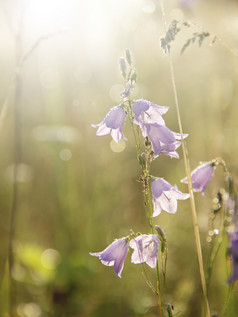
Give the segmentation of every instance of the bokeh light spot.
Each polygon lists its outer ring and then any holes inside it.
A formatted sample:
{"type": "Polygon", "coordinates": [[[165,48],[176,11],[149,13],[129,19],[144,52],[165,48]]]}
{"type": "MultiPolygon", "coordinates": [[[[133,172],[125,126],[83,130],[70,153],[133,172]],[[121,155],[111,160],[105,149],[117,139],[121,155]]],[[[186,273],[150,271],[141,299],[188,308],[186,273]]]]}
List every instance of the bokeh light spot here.
{"type": "Polygon", "coordinates": [[[20,303],[17,308],[17,312],[20,317],[37,317],[41,316],[42,311],[41,310],[39,306],[35,303],[20,303]]]}
{"type": "Polygon", "coordinates": [[[44,250],[41,256],[41,262],[44,267],[50,270],[54,270],[57,267],[61,260],[61,258],[60,254],[57,250],[53,249],[47,249],[45,250],[44,250]]]}
{"type": "Polygon", "coordinates": [[[154,12],[156,8],[155,3],[151,0],[144,0],[142,6],[142,10],[143,12],[148,13],[150,14],[154,12]]]}
{"type": "Polygon", "coordinates": [[[126,146],[126,143],[122,138],[119,143],[117,143],[113,140],[111,140],[110,145],[111,150],[116,153],[119,153],[125,150],[126,146]]]}
{"type": "Polygon", "coordinates": [[[65,161],[69,161],[72,157],[72,152],[67,148],[65,148],[61,150],[59,154],[61,160],[65,161]]]}

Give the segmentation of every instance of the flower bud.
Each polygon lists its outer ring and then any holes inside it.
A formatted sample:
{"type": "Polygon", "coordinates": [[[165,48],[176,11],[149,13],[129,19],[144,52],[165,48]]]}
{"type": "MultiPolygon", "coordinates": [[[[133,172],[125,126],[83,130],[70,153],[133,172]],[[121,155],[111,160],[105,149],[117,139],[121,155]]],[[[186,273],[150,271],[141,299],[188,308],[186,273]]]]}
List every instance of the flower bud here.
{"type": "Polygon", "coordinates": [[[125,57],[121,57],[119,61],[119,64],[120,70],[124,78],[126,77],[126,62],[124,58],[125,57]]]}
{"type": "Polygon", "coordinates": [[[135,70],[134,70],[131,75],[130,78],[131,81],[135,83],[137,79],[137,75],[135,70]]]}
{"type": "Polygon", "coordinates": [[[173,313],[172,310],[174,309],[173,306],[168,303],[167,305],[167,309],[168,315],[169,317],[173,317],[173,313]]]}
{"type": "Polygon", "coordinates": [[[160,246],[161,250],[161,253],[165,253],[164,252],[166,248],[166,236],[164,231],[160,226],[156,225],[155,228],[156,231],[159,238],[161,242],[160,246]]]}
{"type": "Polygon", "coordinates": [[[155,227],[155,231],[156,230],[158,235],[161,239],[166,240],[165,232],[164,231],[160,226],[156,225],[155,227]]]}
{"type": "Polygon", "coordinates": [[[145,141],[145,145],[146,147],[151,145],[151,143],[148,137],[146,135],[145,141]]]}
{"type": "Polygon", "coordinates": [[[143,170],[146,166],[146,163],[147,159],[146,154],[143,152],[140,156],[139,154],[138,160],[139,158],[139,162],[143,170]]]}
{"type": "Polygon", "coordinates": [[[126,59],[129,65],[133,64],[132,63],[132,60],[131,51],[128,49],[127,48],[125,52],[126,54],[126,59]]]}

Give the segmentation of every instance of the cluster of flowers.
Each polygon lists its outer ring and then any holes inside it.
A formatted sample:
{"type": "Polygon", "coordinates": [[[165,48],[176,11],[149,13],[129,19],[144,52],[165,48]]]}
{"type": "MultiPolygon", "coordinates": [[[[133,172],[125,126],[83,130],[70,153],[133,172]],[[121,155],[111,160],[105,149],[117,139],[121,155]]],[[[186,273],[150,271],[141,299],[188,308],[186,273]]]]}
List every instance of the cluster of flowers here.
{"type": "MultiPolygon", "coordinates": [[[[153,152],[153,160],[161,154],[171,157],[179,158],[179,156],[176,150],[181,144],[181,135],[172,131],[166,127],[165,122],[162,115],[166,113],[169,108],[164,106],[160,106],[146,100],[141,99],[136,101],[132,104],[133,118],[133,123],[139,126],[143,137],[147,137],[150,140],[153,152]]],[[[140,235],[132,240],[129,236],[115,241],[107,247],[104,251],[97,253],[89,253],[98,257],[104,265],[110,266],[114,265],[114,270],[121,278],[121,274],[128,251],[128,246],[134,249],[131,260],[134,264],[146,262],[153,269],[156,265],[159,243],[159,239],[155,234],[149,235],[140,235]]],[[[191,196],[178,190],[177,185],[173,186],[161,178],[153,178],[151,184],[153,207],[153,217],[158,216],[163,209],[169,213],[175,213],[177,210],[177,200],[184,200],[191,196]]],[[[123,128],[126,115],[123,104],[112,108],[101,123],[92,126],[98,128],[96,135],[105,135],[110,133],[114,141],[119,143],[122,138],[126,139],[123,133],[123,128]]],[[[182,136],[186,137],[187,135],[182,136]]]]}
{"type": "MultiPolygon", "coordinates": [[[[152,146],[154,158],[162,154],[172,157],[179,158],[178,154],[176,150],[180,145],[181,135],[172,131],[166,127],[165,122],[162,116],[168,111],[168,107],[160,106],[146,100],[141,99],[136,101],[132,104],[133,116],[133,122],[140,127],[143,137],[148,137],[152,146]]],[[[134,249],[131,260],[134,264],[146,262],[153,269],[156,265],[159,241],[156,235],[141,235],[131,240],[129,236],[115,241],[101,252],[95,253],[90,253],[90,255],[98,257],[104,265],[110,266],[114,265],[114,270],[117,275],[121,277],[124,262],[128,252],[128,246],[134,249]]],[[[188,199],[190,195],[182,192],[178,190],[177,185],[173,186],[161,178],[153,178],[151,184],[153,208],[153,217],[158,216],[163,209],[169,213],[175,213],[177,210],[177,200],[183,200],[188,199]]],[[[92,126],[98,128],[96,135],[105,135],[110,133],[114,141],[119,143],[122,138],[126,139],[123,133],[123,127],[126,115],[123,105],[119,105],[112,108],[101,123],[92,126]]],[[[205,194],[205,189],[212,177],[215,163],[211,162],[199,166],[192,174],[192,180],[195,191],[201,191],[205,194]]],[[[186,183],[188,179],[181,180],[186,183]]],[[[183,135],[185,138],[187,135],[183,135]]]]}
{"type": "MultiPolygon", "coordinates": [[[[133,103],[129,102],[130,106],[128,110],[127,103],[127,98],[133,89],[133,85],[128,84],[126,89],[121,95],[123,99],[123,103],[110,109],[103,121],[98,124],[92,126],[97,128],[96,134],[100,136],[110,134],[115,142],[118,143],[123,139],[127,140],[123,133],[123,128],[126,116],[128,114],[132,123],[140,127],[142,136],[150,141],[152,152],[152,160],[162,154],[174,158],[178,158],[177,148],[181,145],[181,139],[187,138],[188,134],[181,134],[170,130],[166,125],[162,116],[168,111],[169,107],[161,106],[144,99],[135,100],[133,103]]],[[[90,255],[99,257],[103,265],[113,266],[116,273],[120,278],[124,265],[124,263],[130,246],[134,250],[130,261],[135,264],[146,262],[152,268],[156,267],[157,259],[157,255],[160,241],[156,235],[152,234],[149,235],[141,234],[132,238],[133,235],[113,241],[103,252],[90,253],[90,255]]],[[[184,200],[189,198],[190,194],[179,191],[176,185],[173,186],[162,178],[154,177],[150,176],[153,207],[153,212],[152,217],[158,216],[162,210],[174,214],[177,210],[177,200],[184,200]]],[[[205,190],[213,176],[215,167],[218,165],[217,159],[200,165],[191,173],[191,178],[194,192],[201,192],[205,196],[205,190]]],[[[233,263],[233,271],[227,283],[231,283],[238,278],[238,230],[234,233],[228,233],[231,245],[230,249],[233,263]]],[[[123,57],[120,61],[123,76],[126,80],[126,66],[123,57]]],[[[130,53],[127,57],[128,64],[131,66],[130,53]]],[[[180,181],[188,184],[188,179],[184,178],[180,181]]],[[[129,79],[133,82],[135,73],[133,73],[129,79]]]]}
{"type": "Polygon", "coordinates": [[[148,235],[140,235],[135,238],[130,240],[130,236],[116,240],[111,244],[107,248],[101,252],[95,253],[90,253],[90,255],[99,257],[102,263],[107,266],[113,266],[116,274],[120,277],[124,266],[124,262],[128,253],[129,246],[134,250],[132,254],[131,261],[132,263],[137,264],[145,262],[152,268],[156,267],[158,249],[159,247],[159,240],[157,236],[153,234],[148,235]]]}
{"type": "MultiPolygon", "coordinates": [[[[165,114],[168,111],[169,107],[159,106],[147,100],[139,99],[132,104],[132,108],[134,116],[133,122],[141,128],[142,133],[143,137],[148,137],[151,143],[154,154],[154,158],[162,154],[172,157],[178,158],[179,156],[176,150],[181,144],[181,135],[172,131],[166,127],[165,122],[161,115],[165,114]]],[[[105,135],[110,133],[112,137],[115,142],[119,143],[122,137],[126,140],[126,139],[123,133],[123,127],[126,115],[123,105],[113,107],[108,113],[102,122],[96,125],[91,125],[94,127],[98,127],[96,134],[99,135],[105,135]]],[[[184,139],[187,135],[183,135],[184,139]]]]}

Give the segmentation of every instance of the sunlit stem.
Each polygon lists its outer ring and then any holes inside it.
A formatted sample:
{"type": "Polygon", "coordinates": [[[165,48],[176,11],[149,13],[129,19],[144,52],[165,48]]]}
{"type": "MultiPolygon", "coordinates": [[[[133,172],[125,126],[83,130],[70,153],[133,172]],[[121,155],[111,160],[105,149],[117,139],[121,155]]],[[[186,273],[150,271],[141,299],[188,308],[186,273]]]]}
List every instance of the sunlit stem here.
{"type": "Polygon", "coordinates": [[[146,271],[144,263],[140,263],[142,264],[143,271],[142,274],[145,279],[145,280],[147,284],[156,295],[158,295],[158,293],[154,287],[149,279],[149,278],[146,271]]]}
{"type": "MultiPolygon", "coordinates": [[[[147,183],[147,188],[146,192],[147,198],[147,204],[149,211],[150,221],[152,225],[151,228],[152,234],[154,234],[155,230],[153,223],[153,216],[152,218],[153,210],[151,201],[151,187],[149,183],[147,183]]],[[[159,317],[162,317],[162,307],[161,298],[160,281],[160,276],[158,260],[157,258],[156,270],[157,276],[157,287],[158,305],[158,309],[159,317]]],[[[149,171],[147,171],[148,173],[149,175],[149,171]]]]}
{"type": "Polygon", "coordinates": [[[162,311],[161,298],[160,286],[160,282],[159,269],[158,258],[157,261],[156,269],[157,273],[157,287],[158,303],[158,309],[159,317],[163,316],[162,315],[162,311]]]}
{"type": "Polygon", "coordinates": [[[226,166],[226,164],[224,160],[221,158],[219,157],[214,160],[216,165],[220,165],[224,168],[224,172],[228,175],[230,175],[230,174],[226,166]]]}
{"type": "Polygon", "coordinates": [[[139,157],[140,153],[139,143],[138,142],[135,129],[134,123],[131,121],[131,124],[134,137],[136,146],[137,153],[137,157],[139,157]]]}
{"type": "MultiPolygon", "coordinates": [[[[188,151],[185,142],[183,138],[183,132],[180,113],[175,78],[172,60],[169,54],[168,55],[169,63],[173,90],[177,115],[178,123],[179,127],[179,131],[181,135],[181,140],[184,159],[186,174],[188,181],[188,187],[190,195],[190,199],[192,214],[194,231],[196,247],[199,265],[200,275],[203,293],[206,306],[206,317],[210,317],[210,311],[207,293],[205,275],[204,270],[202,253],[200,237],[198,225],[198,221],[197,216],[193,191],[191,176],[190,164],[188,156],[188,151]]],[[[164,24],[165,32],[167,28],[166,21],[166,17],[163,2],[163,0],[160,0],[160,5],[164,24]]]]}
{"type": "Polygon", "coordinates": [[[153,218],[152,216],[153,212],[151,200],[151,192],[150,185],[148,182],[147,187],[147,200],[148,208],[149,212],[150,222],[152,225],[151,229],[152,233],[153,235],[155,231],[155,230],[153,222],[153,218]]]}
{"type": "Polygon", "coordinates": [[[129,113],[128,116],[129,114],[129,119],[132,129],[135,142],[136,146],[137,154],[138,161],[139,159],[140,151],[139,142],[137,138],[137,133],[136,135],[135,127],[133,121],[133,115],[131,103],[131,100],[128,100],[128,105],[129,105],[128,109],[129,113]]]}

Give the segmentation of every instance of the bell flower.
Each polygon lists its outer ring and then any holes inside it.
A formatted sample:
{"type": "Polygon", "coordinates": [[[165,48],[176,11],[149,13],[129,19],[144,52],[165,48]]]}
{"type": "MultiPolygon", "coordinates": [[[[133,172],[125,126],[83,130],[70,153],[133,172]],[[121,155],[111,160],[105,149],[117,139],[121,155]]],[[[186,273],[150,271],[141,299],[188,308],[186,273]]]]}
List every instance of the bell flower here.
{"type": "Polygon", "coordinates": [[[139,99],[134,102],[132,106],[132,110],[133,110],[135,116],[134,121],[135,124],[139,125],[142,131],[142,135],[145,137],[147,134],[147,130],[145,125],[148,124],[156,123],[162,126],[165,126],[164,118],[163,120],[162,116],[164,114],[168,111],[169,107],[163,106],[159,106],[149,101],[141,99],[139,99]]]}
{"type": "Polygon", "coordinates": [[[113,139],[116,143],[119,143],[122,136],[126,141],[126,139],[122,132],[125,118],[125,114],[124,110],[122,106],[116,106],[112,108],[111,108],[102,122],[98,124],[92,124],[92,127],[98,127],[98,129],[96,133],[96,135],[105,135],[110,133],[113,139]]]}
{"type": "Polygon", "coordinates": [[[151,186],[152,192],[152,199],[154,212],[153,213],[153,217],[158,216],[161,212],[163,210],[173,214],[176,213],[177,209],[177,200],[185,200],[189,198],[191,194],[185,193],[183,193],[178,190],[177,185],[173,186],[163,179],[161,178],[155,178],[152,182],[151,186]]]}
{"type": "Polygon", "coordinates": [[[230,238],[231,242],[231,247],[232,265],[233,267],[231,276],[230,277],[227,282],[229,284],[235,281],[236,280],[238,280],[238,230],[237,232],[228,234],[230,238]]]}
{"type": "Polygon", "coordinates": [[[95,253],[90,253],[90,255],[99,257],[99,258],[104,265],[109,266],[113,266],[115,272],[120,278],[124,266],[124,262],[128,252],[128,243],[126,239],[122,238],[123,239],[116,240],[109,245],[106,249],[101,252],[95,253]]]}
{"type": "MultiPolygon", "coordinates": [[[[176,150],[181,144],[180,139],[181,141],[181,135],[172,131],[168,128],[164,126],[157,124],[145,124],[144,126],[146,130],[147,135],[149,138],[152,145],[152,147],[154,154],[154,158],[155,158],[161,154],[163,154],[172,157],[178,158],[179,156],[176,150]]],[[[185,134],[184,133],[183,138],[185,138],[189,135],[185,134]]]]}
{"type": "Polygon", "coordinates": [[[132,249],[134,249],[131,259],[131,263],[137,264],[145,262],[152,268],[156,267],[158,249],[159,245],[159,240],[157,236],[153,234],[149,234],[151,235],[141,235],[131,240],[129,244],[132,249]]]}
{"type": "MultiPolygon", "coordinates": [[[[203,195],[205,195],[205,190],[208,184],[211,180],[213,176],[214,172],[215,163],[213,162],[209,162],[198,166],[197,168],[193,170],[191,174],[191,178],[193,186],[193,191],[196,192],[202,192],[203,195]]],[[[187,177],[183,179],[182,178],[181,182],[186,183],[188,183],[188,179],[187,177]]]]}

